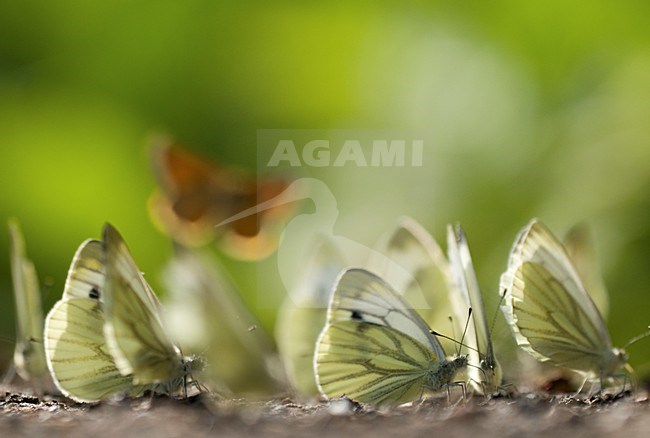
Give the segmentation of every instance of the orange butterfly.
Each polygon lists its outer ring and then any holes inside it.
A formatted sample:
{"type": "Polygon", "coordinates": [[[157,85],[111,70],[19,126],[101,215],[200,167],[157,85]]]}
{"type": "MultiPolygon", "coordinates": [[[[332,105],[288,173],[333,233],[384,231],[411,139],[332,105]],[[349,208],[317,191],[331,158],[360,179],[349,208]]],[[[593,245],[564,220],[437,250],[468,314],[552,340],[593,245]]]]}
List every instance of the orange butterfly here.
{"type": "Polygon", "coordinates": [[[160,188],[149,199],[149,212],[156,226],[179,243],[188,246],[203,246],[217,239],[221,249],[233,258],[244,260],[258,260],[269,256],[277,247],[280,233],[295,210],[295,204],[277,205],[231,222],[221,228],[216,226],[234,215],[280,195],[288,186],[287,180],[279,178],[266,178],[259,181],[248,172],[239,168],[221,165],[180,146],[168,137],[160,137],[153,143],[152,152],[153,171],[160,188]]]}

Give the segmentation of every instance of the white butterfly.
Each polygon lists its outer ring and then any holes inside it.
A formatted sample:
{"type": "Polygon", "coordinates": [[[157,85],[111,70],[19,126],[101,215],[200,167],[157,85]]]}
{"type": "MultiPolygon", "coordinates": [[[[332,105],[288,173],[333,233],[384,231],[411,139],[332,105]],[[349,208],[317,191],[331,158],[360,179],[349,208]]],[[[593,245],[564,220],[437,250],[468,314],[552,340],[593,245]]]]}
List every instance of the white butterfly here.
{"type": "MultiPolygon", "coordinates": [[[[304,263],[304,269],[296,288],[290,291],[279,312],[276,328],[276,339],[288,375],[295,390],[302,395],[318,394],[312,366],[304,367],[313,363],[314,347],[326,321],[327,307],[336,281],[342,271],[353,266],[362,267],[377,274],[399,292],[405,300],[432,327],[448,326],[450,313],[448,296],[449,290],[453,283],[444,255],[432,237],[413,219],[405,217],[399,220],[395,228],[380,238],[374,248],[368,248],[356,257],[337,245],[337,240],[321,236],[317,238],[310,256],[304,263]],[[435,303],[435,307],[428,304],[435,303]]],[[[457,346],[441,338],[443,345],[454,348],[457,346]]]]}
{"type": "Polygon", "coordinates": [[[425,390],[436,391],[449,385],[458,370],[466,367],[467,359],[464,355],[447,360],[444,350],[423,319],[382,279],[363,269],[351,269],[343,272],[336,285],[328,309],[327,323],[317,342],[314,364],[318,387],[323,395],[333,398],[344,394],[357,401],[375,404],[388,404],[409,401],[418,398],[425,390]]]}
{"type": "Polygon", "coordinates": [[[323,237],[315,242],[311,257],[305,261],[305,267],[295,290],[290,291],[278,312],[275,335],[278,349],[291,384],[298,394],[310,396],[319,394],[313,370],[313,360],[316,341],[326,322],[327,308],[334,285],[341,271],[349,265],[333,241],[323,237]]]}
{"type": "MultiPolygon", "coordinates": [[[[449,264],[441,248],[428,231],[416,221],[409,217],[402,217],[393,231],[384,238],[378,249],[392,262],[387,266],[377,267],[374,271],[378,273],[396,290],[401,292],[407,303],[411,304],[430,327],[434,327],[440,331],[450,331],[452,335],[459,326],[462,331],[462,323],[451,325],[449,319],[451,315],[457,316],[449,297],[457,293],[456,287],[449,264]],[[403,267],[401,272],[394,269],[394,264],[403,267]],[[402,272],[410,273],[409,277],[403,278],[402,272]]],[[[442,346],[455,349],[457,345],[445,339],[441,339],[442,346]]],[[[467,316],[467,305],[460,310],[463,324],[467,316]]]]}
{"type": "Polygon", "coordinates": [[[200,353],[210,363],[218,363],[219,367],[209,367],[203,371],[202,377],[221,391],[249,396],[276,391],[284,385],[282,369],[272,342],[258,320],[243,301],[235,285],[210,248],[188,248],[177,245],[173,259],[165,267],[163,279],[168,291],[166,304],[167,326],[187,351],[200,353]]]}
{"type": "Polygon", "coordinates": [[[16,313],[16,344],[13,358],[15,370],[24,381],[38,381],[47,376],[47,369],[44,349],[42,341],[43,327],[43,314],[41,304],[41,297],[38,279],[34,265],[30,259],[26,256],[24,239],[17,220],[10,220],[8,224],[10,243],[10,258],[16,313]]]}
{"type": "Polygon", "coordinates": [[[602,385],[603,380],[625,366],[627,362],[627,356],[624,351],[613,347],[603,319],[586,290],[569,256],[563,246],[541,222],[534,219],[521,232],[514,243],[508,262],[508,270],[501,275],[500,290],[505,292],[502,309],[519,346],[539,360],[580,373],[588,380],[600,379],[602,385]]]}
{"type": "MultiPolygon", "coordinates": [[[[495,389],[500,385],[502,378],[502,371],[495,357],[478,281],[475,274],[466,238],[459,225],[456,234],[450,225],[447,229],[448,260],[433,237],[418,222],[406,216],[400,220],[398,226],[386,241],[384,252],[388,258],[405,268],[412,276],[407,283],[397,283],[390,274],[381,276],[397,288],[405,291],[404,296],[409,303],[413,303],[412,292],[421,293],[430,307],[417,311],[431,327],[442,328],[449,324],[448,318],[453,315],[454,336],[461,336],[468,317],[468,309],[472,307],[472,316],[468,323],[468,329],[463,344],[469,346],[468,361],[471,366],[467,369],[469,380],[476,391],[481,393],[495,389]]],[[[449,348],[456,348],[457,344],[446,342],[442,344],[449,348]]]]}
{"type": "Polygon", "coordinates": [[[495,356],[480,289],[473,265],[466,237],[461,227],[457,225],[455,231],[449,224],[447,230],[448,256],[457,288],[451,298],[456,312],[456,320],[460,322],[467,317],[467,309],[471,307],[472,311],[465,337],[464,344],[469,346],[468,353],[468,361],[471,366],[467,370],[470,382],[478,392],[483,393],[497,389],[502,381],[502,370],[495,356]]]}
{"type": "Polygon", "coordinates": [[[63,394],[79,402],[95,402],[115,394],[140,395],[147,389],[171,394],[180,388],[195,365],[194,360],[182,356],[178,347],[173,343],[162,325],[158,300],[138,269],[122,238],[112,226],[107,224],[104,228],[103,241],[87,240],[80,246],[72,262],[61,300],[57,302],[47,316],[44,335],[47,364],[54,382],[63,394]]]}

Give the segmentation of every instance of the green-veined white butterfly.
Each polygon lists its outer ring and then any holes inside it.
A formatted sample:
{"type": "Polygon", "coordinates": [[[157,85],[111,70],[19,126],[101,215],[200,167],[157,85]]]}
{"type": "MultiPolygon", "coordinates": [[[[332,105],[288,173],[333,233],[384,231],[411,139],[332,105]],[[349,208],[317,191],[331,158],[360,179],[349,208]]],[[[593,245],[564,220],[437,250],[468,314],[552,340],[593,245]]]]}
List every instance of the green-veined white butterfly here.
{"type": "Polygon", "coordinates": [[[333,288],[340,273],[347,268],[354,266],[363,267],[382,274],[398,290],[403,290],[408,303],[412,294],[407,281],[414,278],[410,276],[404,277],[404,270],[419,270],[420,257],[412,266],[411,261],[420,255],[411,256],[410,241],[401,235],[405,232],[401,224],[380,240],[375,248],[366,248],[366,251],[352,254],[341,247],[340,240],[333,236],[319,235],[314,238],[309,258],[306,259],[296,287],[289,291],[279,311],[276,327],[276,338],[279,351],[291,384],[299,396],[311,396],[319,394],[313,370],[314,347],[326,321],[328,306],[333,288]],[[390,259],[393,255],[396,259],[394,263],[390,259]]]}
{"type": "MultiPolygon", "coordinates": [[[[564,236],[562,243],[586,289],[604,320],[607,321],[609,305],[608,293],[603,280],[593,237],[588,226],[584,221],[572,226],[564,236]]],[[[540,387],[545,390],[554,391],[570,390],[573,386],[581,384],[584,379],[571,371],[538,361],[522,351],[523,355],[519,357],[521,376],[525,375],[527,383],[540,387]]]]}
{"type": "Polygon", "coordinates": [[[168,291],[166,305],[167,324],[172,334],[184,347],[185,352],[199,353],[210,363],[219,363],[218,367],[209,367],[202,371],[202,382],[213,386],[220,391],[252,397],[273,392],[284,386],[282,369],[272,342],[261,324],[244,302],[233,280],[220,262],[212,248],[188,248],[176,244],[174,256],[165,267],[163,279],[168,291]]]}
{"type": "Polygon", "coordinates": [[[16,314],[16,344],[13,358],[15,370],[24,381],[36,381],[46,378],[48,374],[42,338],[43,332],[43,313],[41,305],[41,297],[38,279],[34,265],[26,255],[24,239],[17,219],[11,219],[8,224],[10,243],[10,257],[16,314]]]}
{"type": "Polygon", "coordinates": [[[624,351],[613,347],[603,319],[586,290],[565,248],[540,221],[533,219],[519,234],[510,253],[507,270],[501,275],[500,290],[505,292],[502,309],[519,346],[538,360],[578,372],[587,379],[597,379],[601,381],[626,365],[627,357],[624,351]]]}
{"type": "MultiPolygon", "coordinates": [[[[431,327],[446,327],[449,323],[448,318],[453,315],[455,336],[462,332],[468,316],[468,309],[472,307],[472,314],[463,344],[469,346],[468,361],[471,366],[466,369],[470,382],[477,392],[496,389],[501,383],[501,368],[495,358],[480,290],[471,259],[468,245],[462,229],[458,226],[457,233],[448,225],[448,260],[431,234],[412,218],[403,217],[384,245],[386,255],[413,275],[409,282],[403,284],[397,283],[389,276],[387,281],[403,291],[406,301],[410,303],[416,301],[409,296],[414,292],[421,294],[431,304],[429,309],[418,309],[418,312],[431,327]]],[[[457,345],[443,339],[443,346],[455,349],[457,345]]]]}
{"type": "Polygon", "coordinates": [[[467,357],[461,356],[447,360],[444,350],[425,322],[384,280],[364,269],[349,269],[341,275],[335,287],[328,309],[327,323],[318,339],[314,359],[314,367],[320,392],[331,399],[344,394],[357,401],[375,404],[399,403],[416,399],[425,391],[437,391],[449,385],[458,370],[467,366],[467,357]]]}
{"type": "MultiPolygon", "coordinates": [[[[450,266],[443,251],[433,237],[424,227],[411,217],[401,217],[393,231],[385,236],[377,247],[392,263],[401,266],[410,276],[405,278],[393,269],[393,265],[385,266],[374,266],[374,272],[380,273],[381,277],[391,284],[418,313],[430,327],[434,327],[441,332],[449,332],[453,335],[459,335],[454,329],[462,326],[467,317],[467,305],[459,312],[463,315],[459,324],[450,324],[449,317],[456,314],[449,297],[456,293],[450,266]]],[[[445,349],[456,349],[458,345],[442,337],[440,341],[445,349]]]]}
{"type": "Polygon", "coordinates": [[[316,341],[326,321],[327,309],[333,287],[340,272],[349,265],[342,253],[333,241],[324,237],[316,240],[311,257],[305,261],[305,267],[295,290],[289,291],[278,313],[275,334],[279,352],[291,385],[298,394],[304,396],[319,395],[313,370],[313,360],[316,341]]]}
{"type": "Polygon", "coordinates": [[[466,311],[471,306],[472,312],[464,342],[468,347],[468,361],[471,366],[466,369],[472,385],[478,392],[483,393],[496,390],[502,382],[502,370],[495,356],[480,289],[473,265],[466,237],[461,227],[457,225],[455,231],[449,224],[447,228],[448,255],[453,274],[457,287],[456,293],[451,297],[452,301],[460,298],[460,302],[455,303],[456,320],[460,322],[467,315],[466,311]]]}
{"type": "Polygon", "coordinates": [[[159,302],[139,270],[122,238],[112,226],[107,224],[103,232],[103,241],[87,240],[79,248],[72,262],[61,300],[57,302],[47,316],[44,335],[47,364],[54,382],[64,395],[81,402],[95,402],[115,394],[139,395],[148,389],[171,394],[181,386],[194,365],[193,360],[182,356],[178,347],[171,341],[161,322],[159,302]]]}
{"type": "MultiPolygon", "coordinates": [[[[442,251],[426,230],[412,218],[402,217],[394,228],[380,238],[374,248],[368,248],[356,257],[338,246],[336,239],[323,236],[317,238],[310,258],[305,261],[305,268],[295,289],[288,294],[279,312],[276,333],[277,344],[289,378],[294,388],[300,395],[309,396],[319,393],[316,384],[312,367],[315,343],[326,321],[328,303],[338,276],[343,270],[354,266],[361,267],[378,274],[397,291],[431,327],[445,327],[449,325],[449,289],[453,284],[447,262],[442,251]]],[[[440,340],[444,347],[455,348],[457,346],[444,338],[440,340]]]]}

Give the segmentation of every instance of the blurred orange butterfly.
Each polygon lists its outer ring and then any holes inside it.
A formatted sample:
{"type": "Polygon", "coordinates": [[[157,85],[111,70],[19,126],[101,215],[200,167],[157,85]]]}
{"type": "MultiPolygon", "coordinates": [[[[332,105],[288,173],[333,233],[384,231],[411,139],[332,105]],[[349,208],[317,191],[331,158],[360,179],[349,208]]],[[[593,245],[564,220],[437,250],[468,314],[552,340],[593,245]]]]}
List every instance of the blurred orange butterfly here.
{"type": "Polygon", "coordinates": [[[192,247],[205,245],[216,239],[221,249],[231,257],[242,260],[257,260],[265,258],[276,250],[281,231],[294,212],[296,205],[284,204],[275,206],[231,222],[221,228],[216,226],[234,215],[278,196],[288,187],[288,180],[281,178],[265,178],[258,181],[251,173],[237,167],[220,165],[181,146],[168,137],[158,137],[152,145],[152,159],[153,169],[159,188],[149,199],[149,211],[155,225],[178,243],[192,247]]]}

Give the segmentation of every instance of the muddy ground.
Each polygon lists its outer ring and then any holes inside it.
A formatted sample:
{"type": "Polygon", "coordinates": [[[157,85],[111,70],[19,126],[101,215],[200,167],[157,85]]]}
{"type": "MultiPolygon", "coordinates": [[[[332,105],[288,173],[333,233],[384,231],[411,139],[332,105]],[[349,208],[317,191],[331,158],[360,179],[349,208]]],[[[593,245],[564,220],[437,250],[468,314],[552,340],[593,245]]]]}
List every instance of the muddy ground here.
{"type": "Polygon", "coordinates": [[[450,404],[446,397],[388,409],[374,409],[343,400],[328,403],[298,404],[287,398],[263,402],[215,399],[207,393],[184,400],[155,397],[106,402],[91,406],[72,403],[62,398],[45,397],[41,398],[15,392],[4,392],[0,399],[0,437],[28,436],[103,437],[128,437],[260,436],[269,437],[302,436],[335,437],[348,436],[368,436],[377,437],[427,435],[446,438],[499,436],[504,437],[536,436],[577,438],[605,436],[650,437],[650,403],[647,390],[579,399],[570,396],[538,394],[500,396],[488,399],[475,396],[471,399],[450,404]]]}

